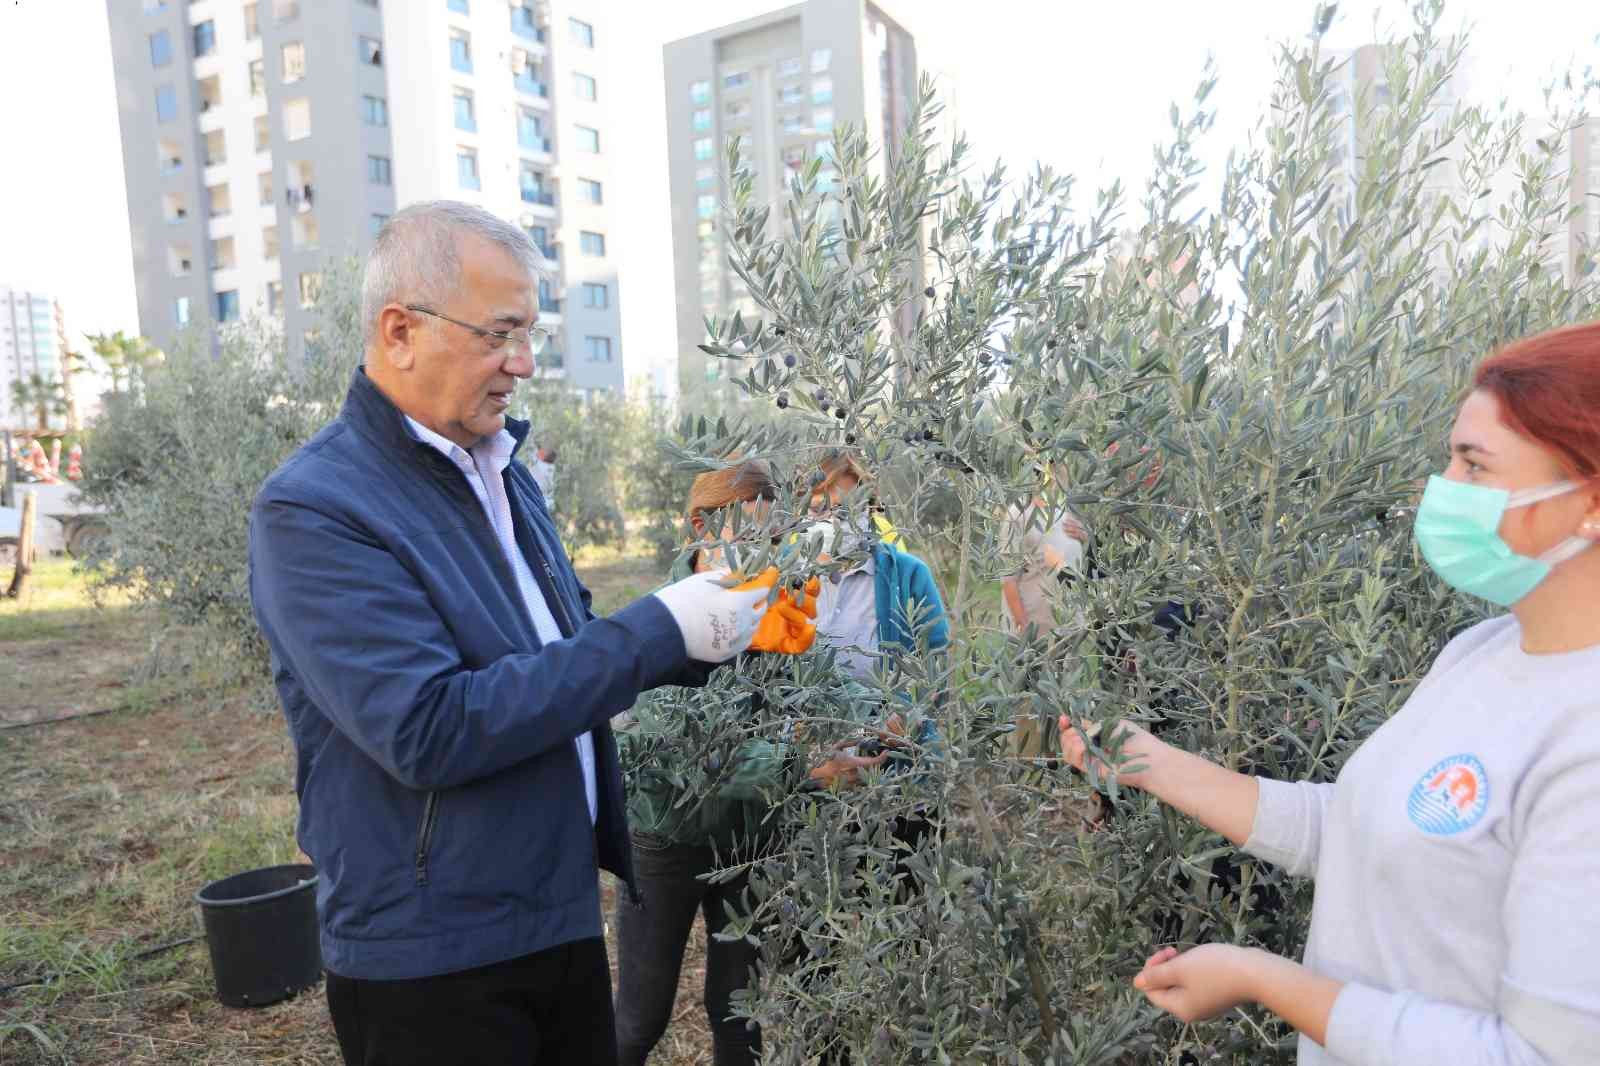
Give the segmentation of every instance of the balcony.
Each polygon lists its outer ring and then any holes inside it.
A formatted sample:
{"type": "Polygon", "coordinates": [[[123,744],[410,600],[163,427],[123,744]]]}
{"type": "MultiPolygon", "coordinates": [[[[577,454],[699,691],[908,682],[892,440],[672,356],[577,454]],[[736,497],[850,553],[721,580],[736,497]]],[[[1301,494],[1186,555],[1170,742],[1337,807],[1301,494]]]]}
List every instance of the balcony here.
{"type": "Polygon", "coordinates": [[[513,82],[515,90],[524,95],[540,100],[548,101],[549,91],[547,83],[533,76],[531,72],[513,76],[513,82]]]}
{"type": "Polygon", "coordinates": [[[540,206],[555,207],[556,201],[554,193],[540,188],[523,186],[520,193],[522,202],[540,206]]]}
{"type": "Polygon", "coordinates": [[[548,34],[547,30],[538,26],[534,21],[532,15],[526,7],[513,7],[511,11],[511,30],[520,38],[527,41],[543,44],[548,44],[548,34]]]}
{"type": "Polygon", "coordinates": [[[530,153],[550,155],[554,149],[551,139],[547,137],[532,135],[521,135],[519,139],[519,146],[530,153]]]}
{"type": "Polygon", "coordinates": [[[541,315],[554,315],[559,316],[562,312],[562,301],[551,295],[540,293],[539,298],[539,311],[541,315]]]}
{"type": "Polygon", "coordinates": [[[536,242],[535,245],[546,260],[552,263],[558,262],[559,257],[559,252],[557,247],[549,244],[540,244],[536,242]]]}
{"type": "Polygon", "coordinates": [[[310,211],[314,205],[314,187],[309,184],[301,186],[291,186],[285,191],[286,201],[291,207],[300,212],[310,211]]]}

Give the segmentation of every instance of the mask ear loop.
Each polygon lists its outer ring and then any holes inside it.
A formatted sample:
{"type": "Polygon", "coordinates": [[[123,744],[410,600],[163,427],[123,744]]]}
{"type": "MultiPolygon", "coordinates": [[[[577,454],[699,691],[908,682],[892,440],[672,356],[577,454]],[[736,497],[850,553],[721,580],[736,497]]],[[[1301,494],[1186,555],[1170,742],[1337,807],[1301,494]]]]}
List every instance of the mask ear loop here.
{"type": "Polygon", "coordinates": [[[1506,506],[1507,510],[1530,506],[1536,503],[1562,496],[1583,487],[1577,482],[1565,480],[1541,487],[1509,494],[1506,506]]]}

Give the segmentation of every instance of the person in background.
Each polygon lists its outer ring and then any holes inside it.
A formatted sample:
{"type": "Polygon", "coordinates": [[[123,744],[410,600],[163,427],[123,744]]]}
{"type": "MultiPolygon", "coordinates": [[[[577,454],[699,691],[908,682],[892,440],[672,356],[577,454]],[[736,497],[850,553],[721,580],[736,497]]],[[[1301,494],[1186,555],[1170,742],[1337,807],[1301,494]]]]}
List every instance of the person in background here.
{"type": "MultiPolygon", "coordinates": [[[[767,738],[752,737],[741,745],[727,775],[711,795],[689,796],[676,767],[660,764],[659,756],[633,756],[633,750],[648,752],[649,739],[678,740],[693,710],[682,705],[702,695],[663,693],[641,700],[623,737],[624,760],[629,766],[633,862],[640,889],[638,899],[617,898],[616,915],[619,968],[616,1028],[621,1066],[643,1066],[671,1021],[683,956],[697,911],[704,916],[707,940],[703,1001],[712,1035],[714,1066],[745,1066],[759,1060],[760,1032],[732,1015],[731,994],[744,987],[759,952],[745,940],[717,941],[730,907],[738,908],[748,880],[744,876],[715,885],[700,878],[719,868],[718,855],[757,852],[771,840],[777,820],[769,818],[771,799],[783,785],[791,761],[785,748],[767,738]]],[[[749,524],[764,522],[777,492],[767,463],[751,460],[695,477],[689,496],[688,517],[698,541],[733,538],[732,522],[712,530],[707,523],[738,506],[749,524]]],[[[710,551],[692,550],[681,555],[669,578],[675,582],[718,567],[710,551]]],[[[750,697],[749,718],[755,719],[760,692],[750,697]]]]}
{"type": "MultiPolygon", "coordinates": [[[[1595,1062],[1600,1040],[1600,909],[1595,906],[1600,860],[1600,560],[1600,322],[1552,331],[1511,344],[1482,362],[1453,425],[1446,471],[1430,480],[1414,521],[1414,539],[1431,569],[1456,590],[1510,610],[1451,639],[1402,709],[1357,748],[1333,783],[1285,782],[1235,773],[1124,724],[1120,749],[1138,768],[1117,777],[1196,818],[1252,855],[1317,881],[1303,965],[1257,949],[1218,944],[1156,951],[1133,983],[1157,1006],[1188,1022],[1257,1002],[1298,1029],[1301,1066],[1404,1066],[1444,1062],[1494,1066],[1573,1066],[1595,1062]]],[[[1062,717],[1062,752],[1080,770],[1088,756],[1084,730],[1062,717]]]]}
{"type": "Polygon", "coordinates": [[[553,506],[553,497],[555,482],[555,464],[557,457],[557,450],[553,444],[546,442],[537,447],[534,461],[529,466],[534,479],[544,497],[547,507],[553,506]]]}
{"type": "Polygon", "coordinates": [[[505,415],[546,336],[537,319],[538,251],[523,231],[473,204],[431,200],[408,206],[384,223],[366,263],[363,288],[364,365],[354,373],[341,414],[267,478],[249,513],[248,586],[296,753],[300,845],[315,864],[327,1001],[343,1057],[350,1066],[401,1066],[610,1063],[617,1058],[598,871],[609,869],[637,893],[612,718],[657,685],[704,684],[712,665],[732,658],[751,643],[766,608],[767,590],[728,590],[717,573],[696,574],[598,619],[517,452],[529,427],[505,415]]]}

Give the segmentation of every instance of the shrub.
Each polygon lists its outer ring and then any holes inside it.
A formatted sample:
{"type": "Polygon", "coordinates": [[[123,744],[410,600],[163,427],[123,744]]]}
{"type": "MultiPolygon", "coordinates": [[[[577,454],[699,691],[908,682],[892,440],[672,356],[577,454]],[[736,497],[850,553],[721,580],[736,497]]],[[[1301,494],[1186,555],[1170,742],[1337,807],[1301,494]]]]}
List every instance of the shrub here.
{"type": "Polygon", "coordinates": [[[248,509],[262,482],[289,454],[337,414],[351,373],[360,358],[359,271],[353,262],[332,269],[319,306],[319,338],[302,362],[288,358],[279,332],[259,319],[225,331],[214,352],[204,329],[191,330],[161,364],[144,370],[141,387],[108,395],[104,412],[92,430],[82,493],[89,504],[106,509],[110,529],[92,563],[94,580],[101,588],[122,588],[178,625],[198,627],[239,655],[229,660],[243,669],[263,665],[266,656],[250,610],[245,565],[248,509]]]}
{"type": "MultiPolygon", "coordinates": [[[[1268,776],[1331,780],[1353,747],[1399,707],[1447,637],[1476,614],[1429,575],[1410,544],[1417,480],[1437,468],[1453,407],[1473,362],[1510,338],[1600,314],[1600,287],[1582,262],[1569,283],[1555,249],[1570,209],[1556,145],[1521,115],[1433,111],[1465,41],[1437,34],[1437,7],[1422,7],[1415,34],[1384,49],[1392,102],[1358,101],[1369,136],[1352,171],[1340,168],[1331,62],[1318,40],[1282,51],[1268,119],[1230,159],[1216,204],[1196,204],[1196,145],[1209,126],[1209,76],[1161,149],[1136,224],[1114,227],[1126,206],[1117,188],[1074,210],[1069,179],[1040,168],[1012,187],[1002,167],[969,179],[961,140],[941,157],[932,145],[936,109],[925,91],[906,138],[880,177],[861,131],[836,134],[837,187],[820,192],[815,162],[797,179],[780,227],[741,171],[724,221],[732,262],[755,306],[711,323],[706,352],[738,363],[733,377],[757,400],[786,395],[786,414],[771,425],[691,426],[675,453],[688,469],[711,469],[733,452],[764,457],[800,486],[821,448],[852,447],[892,485],[896,523],[922,544],[948,530],[955,640],[947,656],[912,656],[878,686],[909,715],[943,722],[944,751],[904,773],[831,798],[788,797],[784,846],[765,856],[729,856],[727,874],[749,870],[755,914],[728,931],[761,938],[764,964],[740,1008],[763,1025],[768,1063],[805,1063],[832,1046],[870,1063],[1176,1061],[1289,1062],[1292,1042],[1274,1019],[1185,1027],[1146,1008],[1128,985],[1154,942],[1219,939],[1299,952],[1310,893],[1229,850],[1216,836],[1137,795],[1110,793],[1116,815],[1094,832],[1084,818],[1089,788],[1079,777],[1007,757],[1013,714],[1035,714],[1050,739],[1060,709],[1109,724],[1126,715],[1155,725],[1180,746],[1268,776]],[[1093,529],[1101,577],[1073,586],[1087,631],[1045,651],[1002,640],[986,628],[974,590],[1016,564],[999,535],[999,516],[1031,493],[1041,461],[1070,470],[1069,504],[1093,529]],[[904,855],[886,832],[893,817],[938,810],[944,829],[904,855]],[[908,896],[886,887],[897,862],[921,892],[908,896]],[[1154,612],[1172,603],[1188,622],[1162,629],[1154,612]],[[1453,174],[1463,193],[1441,197],[1437,174],[1453,174]],[[1515,185],[1507,200],[1477,194],[1515,185]]],[[[697,720],[690,766],[752,732],[829,742],[852,727],[812,707],[809,659],[792,693],[760,714],[697,720]]],[[[776,522],[793,520],[799,498],[779,503],[776,522]]]]}

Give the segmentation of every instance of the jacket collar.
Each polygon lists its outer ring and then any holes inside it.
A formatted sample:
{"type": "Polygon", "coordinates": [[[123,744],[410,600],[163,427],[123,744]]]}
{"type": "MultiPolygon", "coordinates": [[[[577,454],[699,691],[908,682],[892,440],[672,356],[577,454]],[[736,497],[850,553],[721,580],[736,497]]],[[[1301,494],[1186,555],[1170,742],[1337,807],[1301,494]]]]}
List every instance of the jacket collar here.
{"type": "MultiPolygon", "coordinates": [[[[419,447],[431,450],[430,446],[418,438],[407,424],[404,414],[367,376],[363,367],[357,365],[339,417],[362,435],[391,454],[413,456],[419,447]]],[[[507,416],[504,426],[514,439],[513,458],[527,438],[531,423],[507,416]]]]}

